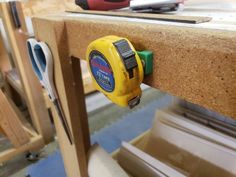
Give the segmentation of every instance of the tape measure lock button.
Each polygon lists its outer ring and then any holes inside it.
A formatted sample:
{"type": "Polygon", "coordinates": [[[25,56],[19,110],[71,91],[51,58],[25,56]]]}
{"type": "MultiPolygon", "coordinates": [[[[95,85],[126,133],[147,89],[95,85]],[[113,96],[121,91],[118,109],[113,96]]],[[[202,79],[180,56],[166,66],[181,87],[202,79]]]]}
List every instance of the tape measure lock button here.
{"type": "Polygon", "coordinates": [[[138,66],[135,56],[135,52],[131,49],[127,41],[128,40],[122,39],[114,43],[115,47],[116,47],[118,52],[123,60],[125,66],[127,70],[130,70],[138,66]]]}

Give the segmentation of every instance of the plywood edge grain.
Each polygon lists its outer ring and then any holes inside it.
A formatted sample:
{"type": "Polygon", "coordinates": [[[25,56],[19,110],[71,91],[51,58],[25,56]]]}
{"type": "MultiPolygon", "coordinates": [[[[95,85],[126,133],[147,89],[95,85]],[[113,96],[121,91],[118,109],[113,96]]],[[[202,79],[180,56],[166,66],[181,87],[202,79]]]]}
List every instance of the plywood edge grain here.
{"type": "Polygon", "coordinates": [[[74,11],[70,10],[65,11],[68,12],[77,14],[81,14],[100,15],[106,16],[121,17],[134,18],[141,19],[145,19],[154,20],[165,21],[183,23],[188,23],[195,24],[207,22],[211,21],[212,18],[211,17],[189,16],[184,16],[169,14],[170,15],[164,14],[155,14],[141,13],[123,12],[115,11],[117,12],[108,11],[101,11],[83,10],[78,10],[74,11]]]}

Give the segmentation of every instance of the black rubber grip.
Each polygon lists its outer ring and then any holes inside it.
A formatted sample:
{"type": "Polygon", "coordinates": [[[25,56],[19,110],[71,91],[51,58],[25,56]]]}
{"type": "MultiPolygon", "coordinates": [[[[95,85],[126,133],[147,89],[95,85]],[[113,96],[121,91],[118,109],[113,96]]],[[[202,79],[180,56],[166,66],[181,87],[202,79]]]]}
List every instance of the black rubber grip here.
{"type": "Polygon", "coordinates": [[[11,1],[10,3],[9,1],[10,8],[10,12],[11,12],[15,27],[17,28],[21,28],[21,24],[19,16],[16,5],[16,2],[15,1],[11,1]]]}
{"type": "Polygon", "coordinates": [[[85,10],[89,10],[89,6],[87,0],[75,0],[75,4],[79,6],[85,10]]]}
{"type": "Polygon", "coordinates": [[[115,3],[118,2],[123,2],[127,0],[105,0],[103,1],[115,3]]]}

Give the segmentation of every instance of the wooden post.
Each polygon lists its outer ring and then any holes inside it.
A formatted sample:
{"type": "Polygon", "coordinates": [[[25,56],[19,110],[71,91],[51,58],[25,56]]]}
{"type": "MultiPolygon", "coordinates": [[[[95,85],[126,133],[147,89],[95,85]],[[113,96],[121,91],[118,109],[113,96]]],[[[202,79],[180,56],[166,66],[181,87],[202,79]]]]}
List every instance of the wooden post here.
{"type": "Polygon", "coordinates": [[[66,117],[70,127],[73,137],[74,144],[72,146],[69,142],[59,119],[54,109],[53,110],[53,116],[56,127],[57,134],[59,139],[59,143],[64,162],[65,167],[66,171],[68,177],[87,177],[87,153],[89,149],[90,145],[90,141],[87,116],[85,105],[84,91],[81,72],[79,59],[74,58],[70,57],[69,53],[66,29],[64,22],[59,20],[55,22],[46,21],[42,21],[35,19],[33,19],[34,30],[36,39],[46,42],[50,48],[53,55],[54,61],[54,75],[55,83],[59,97],[61,103],[66,117]]]}
{"type": "Polygon", "coordinates": [[[2,73],[3,74],[8,71],[12,69],[11,64],[9,60],[9,55],[8,57],[7,51],[4,45],[3,40],[1,34],[0,36],[0,70],[2,73]]]}

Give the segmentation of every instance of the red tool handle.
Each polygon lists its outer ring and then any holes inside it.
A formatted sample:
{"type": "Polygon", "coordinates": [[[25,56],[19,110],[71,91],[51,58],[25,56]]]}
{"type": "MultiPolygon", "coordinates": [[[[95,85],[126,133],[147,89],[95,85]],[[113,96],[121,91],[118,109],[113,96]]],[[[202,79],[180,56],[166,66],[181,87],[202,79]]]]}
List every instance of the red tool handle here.
{"type": "Polygon", "coordinates": [[[128,7],[130,3],[130,0],[76,0],[76,4],[80,6],[84,9],[89,10],[108,10],[117,9],[121,8],[128,7]]]}

